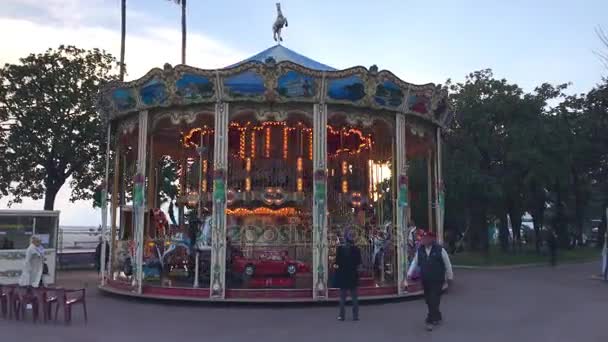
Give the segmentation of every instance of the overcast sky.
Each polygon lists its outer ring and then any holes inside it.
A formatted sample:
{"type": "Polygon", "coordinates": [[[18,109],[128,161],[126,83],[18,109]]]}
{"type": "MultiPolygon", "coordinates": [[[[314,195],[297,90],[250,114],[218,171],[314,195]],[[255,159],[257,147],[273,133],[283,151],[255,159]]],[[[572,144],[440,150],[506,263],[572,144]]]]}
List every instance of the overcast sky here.
{"type": "MultiPolygon", "coordinates": [[[[414,83],[443,83],[448,77],[460,82],[468,72],[491,67],[497,77],[503,77],[529,91],[542,82],[561,83],[572,82],[571,92],[585,92],[601,80],[603,69],[592,51],[602,49],[593,29],[601,24],[608,31],[608,0],[534,0],[457,0],[414,1],[406,0],[282,0],[282,9],[290,24],[284,31],[285,46],[320,62],[338,68],[376,64],[382,69],[389,69],[406,81],[414,83]]],[[[102,48],[118,56],[120,47],[120,0],[0,0],[0,63],[14,63],[21,57],[63,44],[71,44],[86,48],[102,48]]],[[[188,5],[188,64],[203,68],[223,67],[239,61],[273,45],[271,27],[276,15],[274,0],[189,0],[188,5]]],[[[168,62],[174,65],[180,62],[180,11],[178,6],[167,0],[128,0],[126,61],[129,79],[141,77],[150,69],[168,62]]],[[[57,197],[56,208],[61,211],[61,225],[99,225],[101,213],[92,209],[89,202],[69,203],[69,190],[66,185],[57,197]]],[[[42,202],[26,201],[12,208],[42,209],[42,202]]],[[[7,200],[2,199],[0,208],[6,208],[7,200]]]]}

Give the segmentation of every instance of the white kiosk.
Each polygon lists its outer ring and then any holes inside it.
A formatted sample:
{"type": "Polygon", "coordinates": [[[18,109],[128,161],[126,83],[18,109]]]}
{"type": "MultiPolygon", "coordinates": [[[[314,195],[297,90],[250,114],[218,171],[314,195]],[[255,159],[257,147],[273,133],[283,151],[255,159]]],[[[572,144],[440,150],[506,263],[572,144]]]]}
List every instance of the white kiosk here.
{"type": "Polygon", "coordinates": [[[25,258],[25,251],[29,246],[31,235],[37,235],[41,239],[45,252],[45,262],[48,267],[48,274],[44,276],[44,284],[54,284],[56,279],[57,241],[58,237],[59,211],[15,210],[0,210],[0,284],[13,284],[18,283],[22,272],[23,265],[25,258]]]}

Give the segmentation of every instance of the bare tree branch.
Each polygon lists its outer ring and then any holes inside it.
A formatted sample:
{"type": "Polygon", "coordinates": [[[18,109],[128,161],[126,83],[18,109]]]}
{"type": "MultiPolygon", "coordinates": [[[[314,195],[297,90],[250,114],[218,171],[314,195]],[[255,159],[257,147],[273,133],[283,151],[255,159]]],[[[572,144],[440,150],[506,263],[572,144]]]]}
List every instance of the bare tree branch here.
{"type": "Polygon", "coordinates": [[[595,29],[595,32],[597,36],[602,44],[604,48],[603,51],[594,51],[594,54],[598,57],[605,68],[608,69],[608,36],[601,26],[597,26],[595,29]]]}

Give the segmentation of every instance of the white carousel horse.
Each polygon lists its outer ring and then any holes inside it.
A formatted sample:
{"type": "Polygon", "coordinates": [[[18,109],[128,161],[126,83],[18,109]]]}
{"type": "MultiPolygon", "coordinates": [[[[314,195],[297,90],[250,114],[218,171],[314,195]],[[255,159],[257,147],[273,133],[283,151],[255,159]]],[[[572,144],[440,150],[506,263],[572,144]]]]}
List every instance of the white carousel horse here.
{"type": "Polygon", "coordinates": [[[211,242],[212,220],[211,215],[209,215],[200,226],[196,239],[195,248],[200,251],[207,250],[211,250],[211,242]]]}
{"type": "Polygon", "coordinates": [[[372,245],[373,249],[372,256],[372,264],[376,263],[377,259],[384,256],[389,248],[389,244],[392,237],[390,235],[390,227],[391,223],[387,222],[381,227],[379,232],[372,236],[372,245]]]}
{"type": "Polygon", "coordinates": [[[275,41],[279,42],[279,43],[283,41],[282,37],[281,36],[281,31],[283,27],[288,27],[288,23],[286,17],[283,16],[281,9],[280,3],[276,3],[277,11],[277,17],[273,25],[273,37],[275,41]]]}

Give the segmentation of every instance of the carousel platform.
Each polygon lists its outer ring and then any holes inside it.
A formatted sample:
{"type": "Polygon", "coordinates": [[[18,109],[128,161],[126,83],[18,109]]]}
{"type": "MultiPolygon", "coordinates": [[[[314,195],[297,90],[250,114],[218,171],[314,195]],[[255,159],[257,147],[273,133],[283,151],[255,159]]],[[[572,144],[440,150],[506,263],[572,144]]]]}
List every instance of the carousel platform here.
{"type": "MultiPolygon", "coordinates": [[[[195,302],[231,302],[254,303],[312,303],[339,302],[339,289],[329,289],[328,299],[323,300],[314,300],[312,296],[312,289],[227,289],[224,300],[210,298],[210,288],[171,288],[156,286],[143,286],[142,293],[138,294],[132,286],[123,282],[108,281],[105,286],[98,286],[99,290],[106,293],[122,296],[160,300],[195,302]]],[[[419,297],[423,295],[422,285],[418,282],[410,284],[410,291],[399,296],[395,287],[363,286],[359,288],[359,301],[365,301],[392,300],[419,297]]],[[[448,290],[446,284],[443,290],[448,290]]]]}

